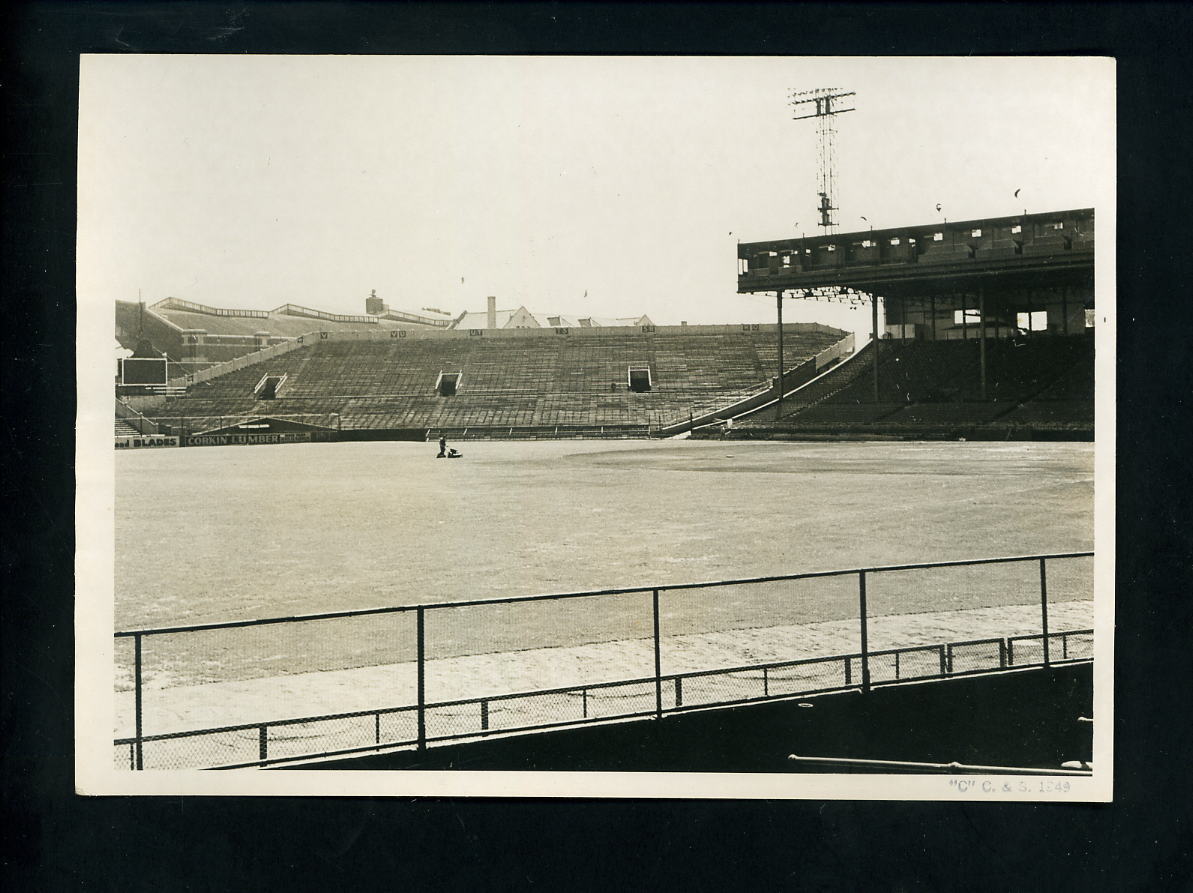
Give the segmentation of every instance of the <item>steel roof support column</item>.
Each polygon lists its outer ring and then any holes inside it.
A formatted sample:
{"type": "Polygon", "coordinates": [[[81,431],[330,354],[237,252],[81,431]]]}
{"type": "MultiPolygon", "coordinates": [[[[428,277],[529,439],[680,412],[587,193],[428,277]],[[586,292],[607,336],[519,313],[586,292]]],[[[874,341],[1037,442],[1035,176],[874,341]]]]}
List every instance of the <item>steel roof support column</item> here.
{"type": "Polygon", "coordinates": [[[880,338],[878,328],[878,295],[871,292],[872,316],[873,363],[873,390],[874,400],[876,404],[880,402],[879,385],[879,354],[880,338]]]}
{"type": "Polygon", "coordinates": [[[783,291],[779,289],[776,293],[777,306],[778,348],[778,366],[776,384],[776,400],[775,421],[778,422],[782,414],[783,393],[784,389],[783,383],[784,361],[783,326],[783,316],[782,311],[783,291]]]}
{"type": "Polygon", "coordinates": [[[984,284],[978,284],[978,312],[980,329],[979,334],[980,376],[980,393],[982,402],[987,400],[987,368],[986,335],[985,294],[984,284]]]}

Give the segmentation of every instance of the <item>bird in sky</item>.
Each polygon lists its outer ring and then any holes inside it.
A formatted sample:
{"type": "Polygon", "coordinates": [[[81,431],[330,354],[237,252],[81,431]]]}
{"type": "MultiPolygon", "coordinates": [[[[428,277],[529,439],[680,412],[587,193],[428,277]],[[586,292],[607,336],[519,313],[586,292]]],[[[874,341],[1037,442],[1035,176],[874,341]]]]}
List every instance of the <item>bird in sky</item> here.
{"type": "Polygon", "coordinates": [[[1014,197],[1018,198],[1019,194],[1021,190],[1017,188],[1014,193],[1014,197]]]}

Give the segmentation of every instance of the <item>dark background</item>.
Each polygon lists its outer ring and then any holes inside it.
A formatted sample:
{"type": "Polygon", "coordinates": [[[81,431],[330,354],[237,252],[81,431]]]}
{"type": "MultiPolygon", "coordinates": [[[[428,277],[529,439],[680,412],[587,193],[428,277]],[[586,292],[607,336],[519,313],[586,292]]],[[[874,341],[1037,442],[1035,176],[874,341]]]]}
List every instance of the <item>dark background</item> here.
{"type": "Polygon", "coordinates": [[[3,12],[4,190],[2,223],[4,460],[3,733],[4,870],[11,890],[399,889],[572,889],[609,888],[879,890],[1189,890],[1190,826],[1190,543],[1183,420],[1193,385],[1186,349],[1190,90],[1189,8],[1175,4],[626,4],[118,3],[8,3],[3,12]],[[73,510],[75,158],[79,52],[709,54],[1104,54],[1119,58],[1118,505],[1115,804],[1101,805],[683,801],[507,801],[406,799],[80,798],[73,795],[73,510]]]}

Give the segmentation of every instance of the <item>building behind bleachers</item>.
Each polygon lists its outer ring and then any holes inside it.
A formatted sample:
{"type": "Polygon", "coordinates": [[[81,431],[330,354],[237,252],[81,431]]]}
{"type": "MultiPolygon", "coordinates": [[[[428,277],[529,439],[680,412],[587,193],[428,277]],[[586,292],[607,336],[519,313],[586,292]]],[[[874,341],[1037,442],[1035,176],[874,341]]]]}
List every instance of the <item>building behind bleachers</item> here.
{"type": "Polygon", "coordinates": [[[159,353],[165,354],[176,367],[177,373],[195,372],[298,337],[313,331],[362,332],[417,328],[444,329],[451,321],[387,308],[376,314],[336,314],[288,303],[268,311],[260,310],[220,308],[169,297],[150,305],[123,301],[116,301],[116,339],[122,345],[129,348],[146,338],[159,353]]]}

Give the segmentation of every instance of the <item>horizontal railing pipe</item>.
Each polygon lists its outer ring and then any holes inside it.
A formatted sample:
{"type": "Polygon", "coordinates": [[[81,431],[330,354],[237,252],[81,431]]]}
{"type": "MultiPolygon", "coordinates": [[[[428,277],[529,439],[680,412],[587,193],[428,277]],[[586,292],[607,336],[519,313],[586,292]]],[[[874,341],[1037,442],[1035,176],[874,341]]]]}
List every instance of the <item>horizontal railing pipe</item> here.
{"type": "Polygon", "coordinates": [[[687,590],[845,576],[863,573],[869,574],[916,570],[1073,558],[1092,557],[1093,551],[1074,552],[998,557],[952,561],[887,565],[696,582],[625,587],[560,593],[389,606],[264,618],[117,631],[115,637],[158,635],[282,623],[301,622],[423,610],[431,610],[629,594],[687,590]]]}
{"type": "MultiPolygon", "coordinates": [[[[260,738],[264,729],[367,717],[374,717],[375,745],[380,744],[380,716],[401,713],[415,713],[418,705],[406,705],[246,723],[114,739],[113,744],[118,747],[238,732],[255,732],[260,738]]],[[[572,695],[581,698],[582,716],[586,717],[592,691],[633,686],[653,686],[657,677],[645,676],[628,679],[487,695],[425,703],[425,710],[481,705],[483,714],[491,712],[484,706],[498,702],[557,695],[572,695]]],[[[847,667],[860,658],[860,653],[851,653],[669,674],[660,677],[660,681],[674,683],[677,693],[682,692],[682,680],[754,672],[765,684],[772,680],[770,671],[819,664],[843,663],[847,667]]],[[[677,704],[673,711],[727,704],[795,697],[858,688],[850,683],[848,671],[845,686],[834,686],[786,692],[771,696],[768,684],[763,697],[742,697],[724,701],[677,704]]],[[[872,657],[922,652],[937,652],[941,645],[922,645],[871,652],[872,657]]],[[[520,731],[574,724],[575,719],[556,722],[517,726],[489,731],[520,731]]],[[[651,716],[656,710],[648,708],[599,718],[617,719],[629,716],[651,716]]],[[[479,731],[428,737],[427,741],[473,737],[485,729],[479,731]]],[[[1054,632],[1055,638],[1093,634],[1091,629],[1054,632]]],[[[948,643],[953,646],[1006,642],[1000,638],[948,643]]],[[[964,671],[939,674],[939,678],[971,672],[993,672],[1000,668],[993,666],[974,671],[964,671]]],[[[418,739],[413,738],[384,742],[384,746],[414,745],[418,739]]],[[[259,759],[246,765],[258,765],[259,759]]],[[[650,697],[644,690],[639,696],[650,697]]]]}

